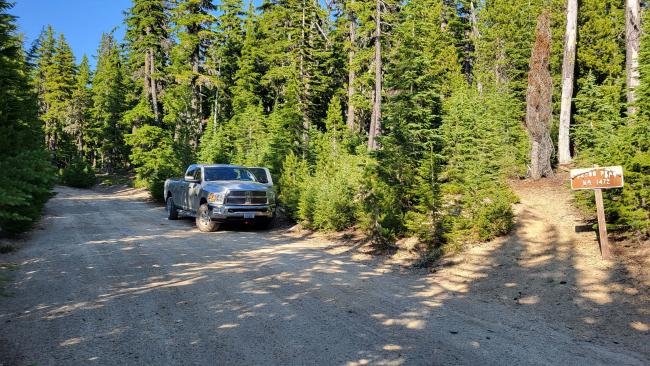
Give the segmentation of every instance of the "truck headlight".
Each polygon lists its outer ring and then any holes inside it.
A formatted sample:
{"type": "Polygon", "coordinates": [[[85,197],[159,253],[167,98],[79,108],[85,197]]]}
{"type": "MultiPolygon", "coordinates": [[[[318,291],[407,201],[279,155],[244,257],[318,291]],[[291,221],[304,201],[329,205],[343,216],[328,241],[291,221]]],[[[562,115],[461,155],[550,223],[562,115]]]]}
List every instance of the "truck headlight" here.
{"type": "Polygon", "coordinates": [[[209,203],[214,204],[220,205],[224,203],[225,198],[225,194],[223,193],[209,193],[207,199],[209,203]]]}

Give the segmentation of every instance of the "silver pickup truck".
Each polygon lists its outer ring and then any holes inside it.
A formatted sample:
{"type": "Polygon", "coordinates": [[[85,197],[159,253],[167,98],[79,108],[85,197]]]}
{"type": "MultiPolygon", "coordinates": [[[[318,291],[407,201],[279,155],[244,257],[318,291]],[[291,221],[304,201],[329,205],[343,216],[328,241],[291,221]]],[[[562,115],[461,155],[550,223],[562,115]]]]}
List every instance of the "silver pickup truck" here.
{"type": "Polygon", "coordinates": [[[250,222],[261,228],[267,228],[271,226],[275,217],[276,201],[272,178],[267,168],[255,168],[223,164],[209,165],[196,164],[189,166],[183,179],[169,179],[164,182],[164,194],[168,219],[173,220],[177,219],[179,215],[195,217],[197,226],[200,231],[207,232],[216,231],[221,223],[228,221],[250,222]]]}

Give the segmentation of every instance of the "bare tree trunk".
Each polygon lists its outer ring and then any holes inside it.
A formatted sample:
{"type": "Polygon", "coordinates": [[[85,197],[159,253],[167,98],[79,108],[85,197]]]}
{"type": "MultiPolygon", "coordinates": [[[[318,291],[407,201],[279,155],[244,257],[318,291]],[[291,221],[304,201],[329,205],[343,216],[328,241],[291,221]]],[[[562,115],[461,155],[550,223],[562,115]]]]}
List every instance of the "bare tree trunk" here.
{"type": "Polygon", "coordinates": [[[559,164],[567,164],[571,162],[570,145],[570,130],[571,110],[574,80],[574,73],[576,49],[577,23],[578,0],[567,0],[567,11],[566,9],[567,18],[564,43],[564,51],[562,69],[562,85],[561,106],[559,127],[558,146],[558,160],[559,164]]]}
{"type": "MultiPolygon", "coordinates": [[[[353,66],[355,54],[356,34],[356,27],[354,14],[350,11],[349,18],[349,36],[350,46],[348,54],[349,58],[348,67],[348,87],[347,94],[348,98],[347,103],[347,127],[351,132],[355,131],[355,107],[352,101],[355,93],[355,85],[356,74],[353,66]]],[[[353,3],[353,0],[350,1],[353,3]]]]}
{"type": "Polygon", "coordinates": [[[382,70],[381,47],[381,0],[376,0],[375,28],[375,86],[374,97],[368,143],[368,148],[371,150],[376,150],[379,146],[376,138],[381,135],[382,128],[381,125],[381,110],[382,88],[382,70]]]}
{"type": "Polygon", "coordinates": [[[635,100],[635,88],[639,86],[639,72],[638,70],[641,29],[640,24],[640,0],[626,0],[626,61],[626,77],[627,91],[628,113],[630,115],[636,113],[635,100]]]}
{"type": "Polygon", "coordinates": [[[550,24],[550,14],[549,10],[544,10],[537,20],[536,37],[530,60],[526,100],[527,104],[526,117],[526,126],[532,141],[531,154],[530,177],[535,180],[545,176],[552,176],[551,157],[554,149],[550,135],[552,116],[552,78],[550,72],[551,35],[550,24]]]}

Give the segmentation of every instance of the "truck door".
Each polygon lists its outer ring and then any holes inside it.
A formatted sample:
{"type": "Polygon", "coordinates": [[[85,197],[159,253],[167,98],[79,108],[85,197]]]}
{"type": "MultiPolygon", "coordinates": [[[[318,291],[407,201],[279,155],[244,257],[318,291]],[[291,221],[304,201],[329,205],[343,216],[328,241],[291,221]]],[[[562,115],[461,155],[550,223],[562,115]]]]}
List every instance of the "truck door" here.
{"type": "Polygon", "coordinates": [[[184,176],[183,181],[179,190],[180,192],[180,204],[184,210],[190,210],[189,192],[192,187],[193,183],[187,181],[187,176],[193,176],[198,168],[195,168],[187,170],[184,176]]]}
{"type": "Polygon", "coordinates": [[[202,168],[197,168],[193,175],[194,179],[198,181],[198,183],[190,183],[188,191],[188,206],[190,210],[197,211],[199,207],[200,197],[199,198],[202,188],[201,184],[202,180],[202,168]]]}

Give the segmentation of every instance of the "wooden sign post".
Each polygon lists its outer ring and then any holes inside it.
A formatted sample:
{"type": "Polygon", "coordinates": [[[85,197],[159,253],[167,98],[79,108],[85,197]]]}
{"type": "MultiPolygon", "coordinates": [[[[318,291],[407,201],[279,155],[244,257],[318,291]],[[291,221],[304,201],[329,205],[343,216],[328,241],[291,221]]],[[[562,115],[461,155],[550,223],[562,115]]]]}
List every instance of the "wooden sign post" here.
{"type": "Polygon", "coordinates": [[[621,166],[602,167],[594,166],[593,168],[581,169],[572,169],[570,173],[571,177],[571,188],[574,190],[593,189],[595,194],[595,199],[597,210],[599,236],[601,255],[603,259],[607,259],[611,258],[611,253],[607,236],[606,222],[605,217],[602,189],[620,188],[624,186],[623,175],[623,170],[621,166]]]}

